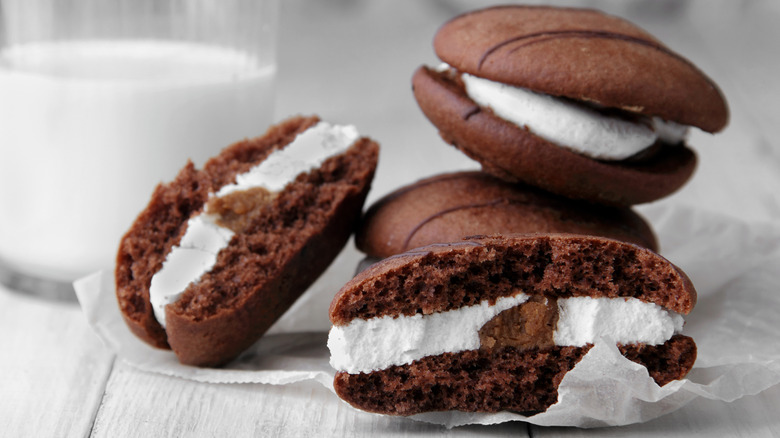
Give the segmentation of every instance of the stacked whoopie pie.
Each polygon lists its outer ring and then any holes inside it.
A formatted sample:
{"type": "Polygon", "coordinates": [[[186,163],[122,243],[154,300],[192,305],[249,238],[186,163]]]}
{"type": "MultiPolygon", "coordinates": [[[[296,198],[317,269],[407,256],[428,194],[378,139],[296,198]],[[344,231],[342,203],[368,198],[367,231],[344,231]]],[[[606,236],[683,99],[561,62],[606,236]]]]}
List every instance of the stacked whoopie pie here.
{"type": "Polygon", "coordinates": [[[444,65],[418,68],[413,77],[414,96],[423,112],[438,129],[443,139],[482,164],[483,172],[461,172],[431,177],[391,193],[367,210],[355,242],[374,263],[345,285],[331,303],[330,362],[337,371],[334,386],[339,396],[361,410],[398,415],[450,410],[477,412],[515,411],[529,414],[543,411],[558,401],[557,388],[562,379],[600,338],[614,341],[627,359],[644,365],[658,386],[685,377],[696,359],[695,341],[681,334],[683,318],[696,304],[696,291],[685,273],[656,253],[657,243],[650,227],[630,206],[659,199],[679,189],[692,175],[697,157],[684,143],[690,125],[711,133],[721,130],[728,121],[728,108],[717,86],[693,65],[632,23],[592,10],[502,6],[466,13],[444,24],[435,35],[434,48],[444,65]]]}

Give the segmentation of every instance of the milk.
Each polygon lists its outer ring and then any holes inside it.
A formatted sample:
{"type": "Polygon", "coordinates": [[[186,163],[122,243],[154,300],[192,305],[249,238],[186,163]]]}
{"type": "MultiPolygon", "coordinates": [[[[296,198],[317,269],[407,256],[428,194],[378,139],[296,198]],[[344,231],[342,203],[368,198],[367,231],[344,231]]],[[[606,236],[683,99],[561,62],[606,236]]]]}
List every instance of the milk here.
{"type": "Polygon", "coordinates": [[[172,180],[189,157],[198,166],[224,147],[240,139],[262,134],[272,119],[274,66],[261,67],[257,60],[242,53],[223,48],[185,43],[140,40],[136,41],[78,41],[17,46],[0,52],[0,260],[22,273],[68,281],[95,270],[112,267],[119,240],[149,200],[156,183],[172,180]]]}

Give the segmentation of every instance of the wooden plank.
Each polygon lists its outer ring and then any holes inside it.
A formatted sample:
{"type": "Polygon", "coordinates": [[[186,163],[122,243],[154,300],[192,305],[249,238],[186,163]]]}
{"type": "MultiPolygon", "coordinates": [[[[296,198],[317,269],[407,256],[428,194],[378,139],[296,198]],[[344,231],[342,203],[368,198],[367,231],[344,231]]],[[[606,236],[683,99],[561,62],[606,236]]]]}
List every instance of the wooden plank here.
{"type": "Polygon", "coordinates": [[[492,427],[475,426],[448,430],[440,426],[417,422],[409,419],[370,414],[356,410],[339,400],[334,394],[317,383],[309,382],[280,386],[257,384],[205,384],[139,371],[124,363],[118,362],[106,388],[106,393],[92,431],[92,437],[163,436],[285,436],[294,437],[327,436],[352,437],[375,436],[416,436],[434,433],[440,436],[465,436],[488,431],[493,436],[527,436],[527,426],[523,423],[513,423],[492,427]]]}
{"type": "Polygon", "coordinates": [[[76,304],[51,301],[12,292],[0,287],[0,379],[0,436],[16,437],[35,436],[84,436],[88,435],[113,363],[113,357],[91,331],[76,304]]]}

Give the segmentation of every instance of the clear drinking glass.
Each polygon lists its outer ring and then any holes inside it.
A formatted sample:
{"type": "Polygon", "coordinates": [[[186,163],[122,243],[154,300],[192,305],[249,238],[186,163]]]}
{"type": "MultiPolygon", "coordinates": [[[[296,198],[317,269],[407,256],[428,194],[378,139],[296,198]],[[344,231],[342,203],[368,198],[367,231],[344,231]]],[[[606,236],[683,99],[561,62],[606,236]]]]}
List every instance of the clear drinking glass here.
{"type": "Polygon", "coordinates": [[[11,288],[51,296],[73,296],[71,281],[99,269],[112,269],[119,240],[148,201],[157,183],[171,180],[190,158],[197,166],[232,142],[261,134],[272,120],[278,0],[0,0],[0,268],[0,280],[11,288]]]}

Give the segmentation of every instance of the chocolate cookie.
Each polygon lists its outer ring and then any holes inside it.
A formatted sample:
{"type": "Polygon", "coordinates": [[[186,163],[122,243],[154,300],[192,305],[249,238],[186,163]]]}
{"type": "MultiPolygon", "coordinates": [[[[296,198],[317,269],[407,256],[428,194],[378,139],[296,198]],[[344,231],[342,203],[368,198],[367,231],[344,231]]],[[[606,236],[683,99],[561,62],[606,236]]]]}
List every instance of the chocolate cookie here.
{"type": "Polygon", "coordinates": [[[171,182],[157,186],[150,202],[120,242],[115,275],[117,299],[124,318],[133,333],[155,347],[173,349],[181,363],[202,366],[216,366],[231,360],[256,341],[324,270],[344,246],[357,222],[377,164],[378,146],[368,138],[359,137],[354,127],[331,125],[312,117],[295,117],[270,128],[264,136],[230,145],[198,170],[189,162],[171,182]]]}
{"type": "Polygon", "coordinates": [[[601,206],[560,197],[523,184],[511,184],[482,172],[460,172],[431,177],[394,191],[373,204],[364,216],[356,234],[356,246],[370,257],[381,259],[417,247],[435,243],[455,242],[469,236],[478,235],[524,233],[569,233],[602,236],[637,244],[657,251],[656,238],[649,225],[630,208],[601,206]]]}
{"type": "Polygon", "coordinates": [[[514,411],[528,413],[543,411],[556,402],[559,382],[589,350],[597,338],[609,336],[628,359],[644,365],[659,386],[686,376],[697,356],[694,340],[681,334],[683,314],[688,314],[696,303],[696,293],[686,274],[652,251],[631,244],[598,237],[561,234],[477,237],[457,243],[431,245],[388,258],[357,275],[336,295],[330,307],[331,330],[328,343],[331,353],[331,364],[337,371],[333,386],[340,397],[361,410],[396,415],[411,415],[423,412],[454,410],[474,412],[514,411]]]}
{"type": "Polygon", "coordinates": [[[674,192],[688,180],[695,167],[695,154],[684,145],[688,126],[695,126],[712,133],[721,130],[728,122],[728,109],[719,88],[695,66],[634,25],[622,19],[590,10],[519,6],[504,6],[477,11],[454,18],[439,29],[433,42],[436,53],[446,64],[437,68],[420,67],[413,76],[414,95],[426,116],[436,125],[444,139],[483,164],[485,170],[510,181],[522,181],[565,196],[602,203],[629,205],[655,200],[674,192]]]}

